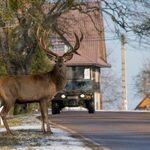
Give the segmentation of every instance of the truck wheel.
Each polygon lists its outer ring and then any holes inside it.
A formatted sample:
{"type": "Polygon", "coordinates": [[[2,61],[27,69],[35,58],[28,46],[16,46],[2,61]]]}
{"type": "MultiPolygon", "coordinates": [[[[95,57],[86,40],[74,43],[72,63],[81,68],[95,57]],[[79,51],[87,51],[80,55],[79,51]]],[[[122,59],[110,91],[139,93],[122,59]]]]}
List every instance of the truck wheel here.
{"type": "Polygon", "coordinates": [[[94,101],[89,101],[88,104],[88,112],[90,113],[94,113],[95,112],[94,105],[94,101]]]}
{"type": "Polygon", "coordinates": [[[60,114],[60,110],[59,103],[57,102],[52,102],[52,114],[60,114]]]}

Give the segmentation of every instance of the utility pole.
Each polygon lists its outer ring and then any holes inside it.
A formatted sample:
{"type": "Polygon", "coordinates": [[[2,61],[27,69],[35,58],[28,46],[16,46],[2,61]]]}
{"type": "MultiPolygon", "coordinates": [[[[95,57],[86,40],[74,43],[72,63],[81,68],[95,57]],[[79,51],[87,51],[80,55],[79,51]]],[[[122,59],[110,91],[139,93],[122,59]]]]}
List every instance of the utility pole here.
{"type": "Polygon", "coordinates": [[[121,52],[122,66],[122,109],[124,110],[128,110],[127,95],[127,90],[126,75],[126,56],[125,43],[126,43],[124,34],[121,34],[121,52]]]}

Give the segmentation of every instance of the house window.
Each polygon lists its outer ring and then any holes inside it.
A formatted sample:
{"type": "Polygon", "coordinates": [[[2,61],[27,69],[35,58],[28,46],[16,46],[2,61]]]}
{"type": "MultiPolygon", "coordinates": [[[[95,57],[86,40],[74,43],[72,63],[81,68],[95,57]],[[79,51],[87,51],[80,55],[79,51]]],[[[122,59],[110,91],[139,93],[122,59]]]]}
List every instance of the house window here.
{"type": "Polygon", "coordinates": [[[52,50],[55,52],[65,52],[69,49],[68,48],[61,39],[60,37],[56,36],[55,36],[51,38],[51,42],[52,50]]]}
{"type": "Polygon", "coordinates": [[[71,80],[74,79],[74,80],[81,79],[91,79],[90,74],[90,68],[86,67],[81,67],[75,66],[77,67],[67,67],[67,78],[71,80]]]}

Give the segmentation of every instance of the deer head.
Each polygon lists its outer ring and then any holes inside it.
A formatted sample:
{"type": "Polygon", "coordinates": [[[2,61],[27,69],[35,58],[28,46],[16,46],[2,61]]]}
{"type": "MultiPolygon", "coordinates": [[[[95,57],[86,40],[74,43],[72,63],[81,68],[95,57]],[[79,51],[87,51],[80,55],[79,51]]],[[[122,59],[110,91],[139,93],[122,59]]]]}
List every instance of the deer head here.
{"type": "Polygon", "coordinates": [[[65,62],[66,62],[72,59],[73,55],[74,54],[81,55],[76,51],[79,49],[80,45],[80,43],[83,39],[83,35],[81,32],[81,37],[79,38],[75,32],[74,34],[75,38],[76,42],[75,40],[75,44],[73,47],[70,43],[63,35],[63,33],[62,35],[59,31],[60,38],[61,36],[65,44],[69,47],[68,51],[61,56],[60,56],[56,53],[55,53],[49,49],[48,44],[49,32],[46,32],[45,29],[42,35],[40,35],[40,28],[38,28],[37,33],[37,35],[36,35],[39,42],[40,47],[44,50],[49,58],[50,59],[55,62],[55,65],[59,67],[62,67],[64,63],[65,62]]]}

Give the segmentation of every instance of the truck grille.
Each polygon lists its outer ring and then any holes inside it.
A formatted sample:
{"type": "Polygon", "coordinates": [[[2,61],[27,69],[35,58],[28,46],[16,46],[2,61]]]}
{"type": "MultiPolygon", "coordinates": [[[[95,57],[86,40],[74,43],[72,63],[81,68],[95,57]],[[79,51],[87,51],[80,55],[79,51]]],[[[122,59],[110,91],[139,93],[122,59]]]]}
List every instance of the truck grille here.
{"type": "Polygon", "coordinates": [[[67,96],[68,99],[78,99],[78,96],[67,96]]]}

